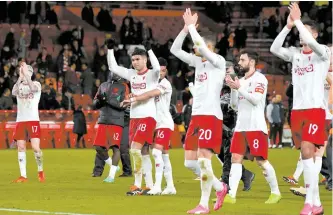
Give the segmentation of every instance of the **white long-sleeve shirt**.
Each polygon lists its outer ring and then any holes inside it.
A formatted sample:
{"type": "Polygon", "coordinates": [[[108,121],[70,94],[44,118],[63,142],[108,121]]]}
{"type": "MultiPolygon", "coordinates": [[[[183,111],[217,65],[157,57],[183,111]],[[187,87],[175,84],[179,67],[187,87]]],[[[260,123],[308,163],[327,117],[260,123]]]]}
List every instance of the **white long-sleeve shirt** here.
{"type": "Polygon", "coordinates": [[[192,115],[211,115],[215,116],[219,119],[223,119],[222,111],[220,105],[220,93],[223,86],[223,82],[225,75],[225,59],[221,56],[214,53],[210,51],[197,31],[194,25],[189,25],[188,28],[193,41],[196,46],[204,59],[208,60],[203,62],[202,58],[186,52],[181,49],[184,40],[187,34],[181,31],[175,40],[171,48],[171,53],[184,62],[195,68],[195,81],[194,86],[190,88],[192,93],[194,91],[193,98],[192,115]]]}
{"type": "MultiPolygon", "coordinates": [[[[130,81],[131,87],[131,92],[136,95],[139,95],[152,90],[156,89],[158,83],[160,70],[160,66],[158,60],[154,54],[152,50],[147,51],[153,68],[140,73],[133,69],[129,69],[119,66],[118,65],[115,59],[113,49],[108,51],[107,58],[110,71],[125,79],[130,81]]],[[[151,98],[145,101],[135,102],[131,104],[130,114],[130,118],[140,118],[151,117],[156,120],[156,108],[154,98],[151,98]]]]}
{"type": "Polygon", "coordinates": [[[267,134],[268,133],[265,118],[265,106],[267,90],[267,86],[268,82],[265,76],[259,72],[255,72],[254,74],[246,79],[244,77],[239,80],[241,87],[237,90],[231,90],[231,106],[234,110],[238,110],[237,120],[235,130],[236,132],[249,131],[262,131],[267,134]]]}
{"type": "Polygon", "coordinates": [[[305,44],[306,44],[310,47],[312,51],[308,53],[304,53],[301,48],[292,47],[288,48],[283,48],[282,46],[284,41],[290,30],[286,27],[282,30],[273,43],[270,50],[273,54],[288,62],[292,62],[292,72],[293,94],[293,109],[306,109],[321,108],[326,109],[324,102],[324,87],[325,81],[329,67],[331,54],[329,49],[327,46],[319,44],[313,37],[300,20],[295,20],[295,24],[305,44]]]}
{"type": "Polygon", "coordinates": [[[172,87],[169,81],[165,78],[163,78],[158,84],[157,88],[161,93],[159,96],[155,97],[155,101],[157,114],[157,120],[156,129],[163,128],[168,128],[172,130],[173,132],[174,128],[174,124],[169,108],[170,110],[170,106],[172,91],[172,87]]]}

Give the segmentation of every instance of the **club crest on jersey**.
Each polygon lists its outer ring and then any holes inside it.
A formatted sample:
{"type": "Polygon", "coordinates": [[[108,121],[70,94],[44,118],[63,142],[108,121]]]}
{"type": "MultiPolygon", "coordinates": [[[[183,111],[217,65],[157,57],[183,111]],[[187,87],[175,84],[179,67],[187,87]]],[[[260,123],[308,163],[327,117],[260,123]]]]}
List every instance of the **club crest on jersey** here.
{"type": "Polygon", "coordinates": [[[146,83],[135,83],[133,81],[131,85],[132,89],[146,89],[146,83]]]}
{"type": "Polygon", "coordinates": [[[155,102],[159,102],[160,100],[160,96],[156,96],[155,98],[155,102]]]}
{"type": "Polygon", "coordinates": [[[301,76],[305,74],[306,73],[315,71],[314,70],[313,64],[309,64],[309,65],[305,67],[301,67],[297,66],[294,70],[294,73],[301,76]]]}
{"type": "Polygon", "coordinates": [[[198,74],[196,77],[196,81],[203,82],[206,80],[207,80],[207,73],[206,72],[202,74],[198,74]]]}

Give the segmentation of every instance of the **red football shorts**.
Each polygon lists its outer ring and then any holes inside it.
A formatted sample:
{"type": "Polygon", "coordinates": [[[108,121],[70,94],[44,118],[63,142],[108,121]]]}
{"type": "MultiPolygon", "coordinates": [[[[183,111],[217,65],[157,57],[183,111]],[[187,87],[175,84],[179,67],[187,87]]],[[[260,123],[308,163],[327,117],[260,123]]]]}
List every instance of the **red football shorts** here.
{"type": "Polygon", "coordinates": [[[108,148],[115,145],[119,147],[120,147],[121,140],[122,136],[123,127],[115,125],[111,125],[99,124],[98,127],[96,135],[94,141],[93,145],[100,146],[107,148],[108,148]]]}
{"type": "Polygon", "coordinates": [[[169,149],[170,139],[171,141],[171,136],[173,131],[171,129],[167,128],[160,128],[155,131],[154,143],[163,146],[164,151],[169,149]]]}
{"type": "Polygon", "coordinates": [[[28,140],[32,138],[40,138],[41,131],[40,130],[40,122],[38,121],[26,121],[24,122],[17,122],[15,130],[13,137],[14,140],[26,140],[27,135],[28,133],[28,140]]]}
{"type": "Polygon", "coordinates": [[[196,150],[199,148],[204,148],[213,150],[216,154],[220,153],[222,143],[223,125],[223,121],[214,116],[202,115],[193,115],[188,130],[186,134],[185,143],[185,150],[196,150]]]}
{"type": "Polygon", "coordinates": [[[291,127],[293,140],[297,149],[301,148],[301,141],[307,141],[313,143],[322,147],[327,139],[325,136],[325,110],[320,108],[313,108],[315,109],[297,110],[292,110],[291,115],[291,127]]]}
{"type": "Polygon", "coordinates": [[[245,131],[243,132],[234,132],[231,143],[230,152],[242,155],[246,155],[248,147],[250,151],[250,155],[257,157],[263,157],[266,161],[268,157],[268,135],[261,131],[245,131]]]}
{"type": "Polygon", "coordinates": [[[156,123],[155,119],[151,117],[147,117],[145,118],[132,118],[130,119],[129,138],[129,143],[135,142],[139,143],[143,145],[146,143],[151,144],[153,143],[153,139],[156,123]]]}

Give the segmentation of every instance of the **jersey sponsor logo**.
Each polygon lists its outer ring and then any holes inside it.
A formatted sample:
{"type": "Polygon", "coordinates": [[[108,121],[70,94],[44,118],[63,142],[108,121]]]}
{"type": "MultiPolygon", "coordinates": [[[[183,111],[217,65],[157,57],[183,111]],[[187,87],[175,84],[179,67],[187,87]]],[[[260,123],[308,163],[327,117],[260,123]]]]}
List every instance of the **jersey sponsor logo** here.
{"type": "Polygon", "coordinates": [[[33,99],[34,98],[34,94],[32,93],[25,94],[21,93],[19,93],[18,97],[21,99],[33,99]]]}
{"type": "Polygon", "coordinates": [[[146,89],[146,83],[135,83],[133,81],[131,85],[132,89],[146,89]]]}
{"type": "Polygon", "coordinates": [[[205,72],[202,74],[198,74],[196,77],[196,81],[203,82],[206,80],[207,80],[207,73],[205,72]]]}
{"type": "Polygon", "coordinates": [[[314,68],[313,64],[309,64],[309,65],[305,67],[301,67],[297,66],[294,70],[294,73],[299,75],[301,76],[305,74],[306,73],[310,72],[314,72],[314,68]]]}

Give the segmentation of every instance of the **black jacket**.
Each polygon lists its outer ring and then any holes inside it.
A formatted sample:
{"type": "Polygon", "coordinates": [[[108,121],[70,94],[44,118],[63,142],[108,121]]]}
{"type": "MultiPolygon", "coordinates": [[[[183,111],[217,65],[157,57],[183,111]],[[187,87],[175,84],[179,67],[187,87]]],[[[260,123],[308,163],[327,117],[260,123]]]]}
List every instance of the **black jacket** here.
{"type": "Polygon", "coordinates": [[[74,113],[74,118],[73,120],[74,124],[73,129],[73,133],[82,135],[87,134],[87,132],[86,119],[84,113],[80,110],[75,110],[74,113]]]}
{"type": "Polygon", "coordinates": [[[94,99],[93,104],[94,108],[100,110],[100,115],[98,120],[98,124],[117,125],[124,127],[124,123],[125,111],[124,109],[120,107],[120,103],[122,102],[129,91],[128,86],[124,83],[120,83],[112,80],[108,80],[107,82],[102,83],[97,92],[94,99]]]}

